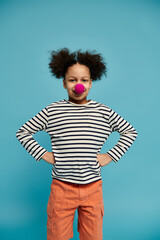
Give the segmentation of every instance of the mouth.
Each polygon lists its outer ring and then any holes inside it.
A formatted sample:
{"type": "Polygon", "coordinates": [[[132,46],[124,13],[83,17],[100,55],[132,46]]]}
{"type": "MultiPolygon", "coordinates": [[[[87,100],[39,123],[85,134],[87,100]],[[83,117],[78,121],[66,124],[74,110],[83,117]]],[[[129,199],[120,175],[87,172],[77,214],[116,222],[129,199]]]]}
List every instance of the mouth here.
{"type": "Polygon", "coordinates": [[[76,95],[80,95],[84,93],[83,92],[81,93],[77,93],[74,91],[73,91],[76,95]]]}

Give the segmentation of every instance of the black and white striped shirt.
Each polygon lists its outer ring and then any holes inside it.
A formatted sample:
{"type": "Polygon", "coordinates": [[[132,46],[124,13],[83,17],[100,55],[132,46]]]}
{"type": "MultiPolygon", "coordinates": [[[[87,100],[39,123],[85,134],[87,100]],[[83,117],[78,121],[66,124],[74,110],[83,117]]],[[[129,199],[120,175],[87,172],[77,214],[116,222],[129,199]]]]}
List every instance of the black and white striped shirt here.
{"type": "Polygon", "coordinates": [[[106,153],[111,157],[114,162],[117,162],[121,157],[129,148],[137,137],[137,132],[132,125],[115,112],[114,110],[103,104],[92,100],[84,104],[77,104],[65,99],[52,103],[43,109],[36,115],[28,121],[17,131],[16,136],[25,149],[38,161],[39,161],[47,150],[41,146],[33,137],[32,135],[39,131],[45,131],[50,135],[52,146],[52,152],[54,153],[55,161],[52,168],[52,177],[64,181],[80,184],[87,184],[101,179],[101,167],[97,159],[97,155],[100,151],[103,145],[113,131],[119,132],[120,137],[116,145],[106,153]]]}

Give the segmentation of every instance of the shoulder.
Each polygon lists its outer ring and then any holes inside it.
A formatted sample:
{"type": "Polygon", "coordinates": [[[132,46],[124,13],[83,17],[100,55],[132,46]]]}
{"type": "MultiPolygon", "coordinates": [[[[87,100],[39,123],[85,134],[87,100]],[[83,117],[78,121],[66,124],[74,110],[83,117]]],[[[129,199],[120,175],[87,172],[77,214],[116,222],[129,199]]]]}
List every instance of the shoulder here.
{"type": "Polygon", "coordinates": [[[45,107],[47,110],[48,110],[52,108],[56,108],[64,105],[65,104],[64,100],[58,100],[60,101],[56,101],[51,103],[45,107]]]}
{"type": "Polygon", "coordinates": [[[103,103],[92,100],[92,103],[96,106],[101,110],[107,111],[107,112],[112,110],[109,106],[103,103]]]}

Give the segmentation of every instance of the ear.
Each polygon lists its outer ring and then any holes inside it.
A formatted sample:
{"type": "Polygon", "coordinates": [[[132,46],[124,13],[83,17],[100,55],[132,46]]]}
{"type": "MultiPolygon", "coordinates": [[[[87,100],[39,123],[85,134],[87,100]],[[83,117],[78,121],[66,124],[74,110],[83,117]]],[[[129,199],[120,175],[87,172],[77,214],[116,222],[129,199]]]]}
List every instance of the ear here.
{"type": "Polygon", "coordinates": [[[67,86],[66,88],[66,82],[64,78],[63,81],[63,86],[66,90],[67,86]]]}
{"type": "Polygon", "coordinates": [[[90,90],[92,86],[92,79],[90,79],[90,90]]]}

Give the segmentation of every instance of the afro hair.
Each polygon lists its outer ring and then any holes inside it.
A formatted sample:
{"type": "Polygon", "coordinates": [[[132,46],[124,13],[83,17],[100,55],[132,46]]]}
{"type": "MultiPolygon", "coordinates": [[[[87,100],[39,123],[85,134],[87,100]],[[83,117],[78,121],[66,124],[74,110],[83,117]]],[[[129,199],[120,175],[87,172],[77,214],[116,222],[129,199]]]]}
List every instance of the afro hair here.
{"type": "Polygon", "coordinates": [[[74,52],[69,52],[71,51],[67,48],[63,48],[56,51],[51,51],[51,56],[49,65],[52,75],[59,79],[64,78],[68,68],[73,65],[77,63],[77,62],[86,66],[89,68],[92,81],[100,80],[103,74],[106,76],[106,64],[101,54],[97,54],[95,50],[91,51],[87,50],[88,51],[82,52],[81,49],[80,49],[74,52]]]}

